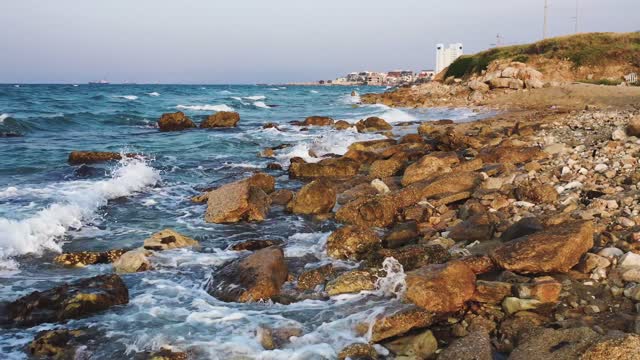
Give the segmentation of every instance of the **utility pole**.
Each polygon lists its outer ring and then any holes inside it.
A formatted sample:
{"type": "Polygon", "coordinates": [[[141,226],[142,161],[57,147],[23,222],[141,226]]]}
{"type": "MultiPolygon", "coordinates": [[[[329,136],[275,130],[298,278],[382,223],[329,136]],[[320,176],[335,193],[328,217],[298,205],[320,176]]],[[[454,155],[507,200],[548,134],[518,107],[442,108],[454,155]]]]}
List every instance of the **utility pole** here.
{"type": "Polygon", "coordinates": [[[579,0],[576,0],[576,4],[575,21],[575,31],[576,35],[578,33],[579,25],[579,0]]]}
{"type": "Polygon", "coordinates": [[[548,0],[545,0],[544,3],[544,18],[543,35],[543,39],[546,39],[547,37],[548,13],[548,0]]]}

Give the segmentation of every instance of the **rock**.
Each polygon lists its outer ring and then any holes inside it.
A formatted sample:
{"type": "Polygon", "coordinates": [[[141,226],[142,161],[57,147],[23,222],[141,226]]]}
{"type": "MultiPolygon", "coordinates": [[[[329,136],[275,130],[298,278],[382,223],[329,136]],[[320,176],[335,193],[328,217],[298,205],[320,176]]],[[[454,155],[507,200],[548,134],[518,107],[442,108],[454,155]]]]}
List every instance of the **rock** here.
{"type": "Polygon", "coordinates": [[[333,126],[336,130],[346,130],[352,127],[353,125],[350,123],[344,120],[339,120],[335,122],[333,126]]]}
{"type": "Polygon", "coordinates": [[[640,115],[637,115],[631,119],[628,123],[626,129],[626,134],[630,136],[640,137],[640,115]]]}
{"type": "Polygon", "coordinates": [[[465,302],[471,299],[475,291],[475,285],[476,277],[472,270],[462,262],[451,261],[445,264],[429,265],[407,273],[405,278],[407,289],[405,298],[409,301],[429,311],[436,312],[453,312],[458,310],[463,307],[465,302]]]}
{"type": "Polygon", "coordinates": [[[621,257],[624,253],[621,249],[614,247],[608,247],[601,250],[597,253],[598,255],[606,258],[612,260],[615,258],[621,257]]]}
{"type": "Polygon", "coordinates": [[[187,360],[190,358],[188,353],[176,351],[174,351],[169,348],[161,348],[159,351],[149,354],[147,360],[187,360]]]}
{"type": "Polygon", "coordinates": [[[289,343],[291,337],[299,337],[303,335],[302,329],[294,327],[274,328],[266,326],[259,326],[256,332],[256,335],[259,341],[265,350],[271,350],[278,349],[282,348],[285,344],[289,343]]]}
{"type": "Polygon", "coordinates": [[[339,158],[335,159],[324,159],[317,163],[291,162],[289,169],[289,175],[293,178],[315,178],[319,177],[336,178],[348,178],[356,175],[360,167],[359,163],[351,159],[345,158],[339,158]]]}
{"type": "Polygon", "coordinates": [[[384,343],[384,347],[393,352],[396,356],[396,358],[421,359],[426,359],[435,354],[438,348],[438,342],[431,331],[428,330],[415,335],[406,336],[384,343]]]}
{"type": "Polygon", "coordinates": [[[522,311],[536,309],[542,303],[538,300],[534,299],[522,299],[515,297],[507,297],[502,301],[502,306],[505,312],[509,315],[522,311]]]}
{"type": "Polygon", "coordinates": [[[375,232],[367,228],[356,226],[343,226],[331,234],[327,240],[327,252],[329,256],[339,259],[361,260],[369,253],[373,251],[380,246],[381,240],[375,232]]]}
{"type": "Polygon", "coordinates": [[[408,244],[412,241],[417,239],[419,235],[416,222],[399,223],[385,236],[383,240],[383,244],[385,248],[398,248],[408,244]]]}
{"type": "Polygon", "coordinates": [[[454,152],[437,152],[425,156],[413,164],[412,164],[406,168],[402,180],[402,184],[406,186],[419,181],[439,176],[443,173],[451,172],[451,167],[459,163],[459,160],[457,156],[454,152]]]}
{"type": "Polygon", "coordinates": [[[468,100],[471,102],[477,103],[483,101],[485,97],[482,92],[478,91],[474,91],[469,95],[468,100]]]}
{"type": "Polygon", "coordinates": [[[478,157],[486,163],[505,163],[516,164],[525,163],[534,160],[539,160],[545,158],[547,155],[539,147],[521,147],[500,145],[493,147],[484,147],[479,153],[478,157]]]}
{"type": "Polygon", "coordinates": [[[284,168],[278,163],[269,163],[268,165],[267,163],[266,169],[271,170],[281,170],[284,168]]]}
{"type": "Polygon", "coordinates": [[[292,200],[295,193],[293,191],[286,189],[281,189],[275,191],[270,195],[271,201],[273,205],[281,205],[283,206],[287,204],[292,200]]]}
{"type": "Polygon", "coordinates": [[[7,304],[4,309],[2,316],[2,322],[14,327],[27,327],[50,322],[60,322],[72,319],[76,319],[92,315],[117,305],[127,304],[129,300],[128,290],[121,278],[116,274],[97,276],[83,279],[62,285],[42,292],[36,291],[7,304]]]}
{"type": "Polygon", "coordinates": [[[489,85],[477,80],[473,80],[468,83],[469,88],[473,91],[477,91],[481,93],[485,93],[489,91],[490,89],[489,85]]]}
{"type": "Polygon", "coordinates": [[[375,290],[375,277],[370,272],[366,271],[354,270],[341,274],[335,279],[328,282],[325,289],[328,295],[331,296],[347,293],[357,293],[366,290],[375,290]]]}
{"type": "Polygon", "coordinates": [[[390,191],[389,187],[381,180],[379,179],[375,179],[371,182],[371,186],[380,194],[385,194],[390,192],[390,191]]]}
{"type": "Polygon", "coordinates": [[[486,213],[472,215],[472,216],[452,228],[448,236],[450,238],[457,241],[482,241],[489,240],[492,238],[494,231],[494,225],[486,213]]]}
{"type": "Polygon", "coordinates": [[[631,252],[627,252],[627,253],[620,257],[618,261],[618,266],[619,268],[623,268],[640,267],[640,254],[638,254],[631,252]]]}
{"type": "Polygon", "coordinates": [[[634,334],[625,334],[618,336],[613,336],[600,341],[587,349],[580,358],[582,360],[607,360],[611,359],[622,360],[640,360],[640,335],[634,334]]]}
{"type": "Polygon", "coordinates": [[[113,264],[114,271],[117,273],[131,273],[145,271],[150,270],[152,267],[150,262],[148,258],[152,253],[152,252],[143,248],[139,248],[123,253],[113,264]]]}
{"type": "Polygon", "coordinates": [[[158,125],[161,131],[165,132],[172,131],[179,131],[187,129],[196,127],[195,123],[190,119],[182,112],[177,112],[173,113],[166,113],[162,115],[158,121],[158,125]]]}
{"type": "Polygon", "coordinates": [[[483,255],[475,255],[470,256],[466,256],[458,260],[465,264],[477,275],[483,274],[497,270],[495,265],[489,256],[483,255]]]}
{"type": "Polygon", "coordinates": [[[37,358],[51,359],[56,360],[69,360],[82,358],[78,353],[81,347],[86,347],[87,344],[94,341],[94,335],[83,329],[71,330],[60,328],[51,330],[41,331],[37,333],[33,341],[29,344],[28,349],[29,354],[37,358]]]}
{"type": "Polygon", "coordinates": [[[399,159],[392,158],[385,160],[377,160],[372,163],[369,169],[369,175],[374,178],[385,178],[389,177],[394,176],[401,172],[404,167],[405,162],[399,159]]]}
{"type": "Polygon", "coordinates": [[[417,134],[407,134],[402,137],[399,142],[401,144],[419,144],[424,142],[424,138],[421,135],[417,134]]]}
{"type": "MultiPolygon", "coordinates": [[[[116,160],[122,160],[122,153],[110,152],[84,151],[72,151],[69,155],[68,159],[68,163],[73,165],[82,164],[90,164],[102,162],[106,162],[116,160]]],[[[137,154],[126,154],[125,157],[135,157],[137,154]]]]}
{"type": "Polygon", "coordinates": [[[358,121],[355,125],[359,133],[382,131],[391,130],[392,126],[383,119],[378,117],[370,117],[366,119],[358,121]]]}
{"type": "Polygon", "coordinates": [[[211,115],[206,118],[200,123],[200,128],[219,128],[236,127],[238,122],[240,121],[240,115],[236,112],[221,111],[211,115]]]}
{"type": "Polygon", "coordinates": [[[519,79],[500,77],[502,78],[495,78],[490,80],[489,83],[491,89],[504,89],[502,88],[517,90],[524,88],[524,82],[519,79]]]}
{"type": "Polygon", "coordinates": [[[552,226],[542,231],[513,240],[503,244],[490,252],[490,256],[496,264],[504,269],[524,274],[535,273],[549,273],[558,272],[565,273],[578,263],[582,255],[588,251],[593,245],[593,224],[589,221],[577,221],[552,226]]]}
{"type": "Polygon", "coordinates": [[[516,285],[516,293],[519,298],[526,299],[535,299],[543,303],[550,303],[557,302],[562,289],[562,284],[557,281],[553,278],[549,276],[534,278],[532,283],[527,283],[516,285]]]}
{"type": "MultiPolygon", "coordinates": [[[[247,183],[251,186],[257,187],[263,190],[266,194],[270,194],[274,192],[275,188],[275,179],[273,176],[260,172],[258,172],[250,177],[236,182],[247,183]]],[[[208,196],[210,192],[217,190],[218,189],[210,189],[209,191],[197,196],[193,197],[191,201],[198,203],[205,202],[208,200],[208,196]]],[[[219,189],[223,188],[230,183],[217,188],[219,189]]]]}
{"type": "Polygon", "coordinates": [[[310,116],[305,119],[301,124],[303,126],[328,126],[333,125],[334,121],[333,119],[329,117],[319,116],[310,116]]]}
{"type": "Polygon", "coordinates": [[[264,123],[262,127],[264,129],[268,129],[272,128],[277,130],[280,131],[278,124],[271,122],[267,122],[269,123],[264,123]]]}
{"type": "Polygon", "coordinates": [[[55,262],[68,266],[77,267],[83,267],[88,265],[112,263],[118,259],[127,250],[121,249],[116,249],[103,252],[89,252],[67,253],[61,254],[54,259],[55,262]]]}
{"type": "Polygon", "coordinates": [[[361,343],[357,343],[349,345],[342,349],[338,355],[338,360],[348,360],[346,359],[355,360],[374,360],[378,359],[378,355],[375,349],[372,345],[361,343]]]}
{"type": "Polygon", "coordinates": [[[439,354],[438,360],[493,360],[493,351],[489,334],[484,331],[479,330],[473,332],[462,338],[456,340],[452,343],[439,354]]]}
{"type": "Polygon", "coordinates": [[[145,238],[143,247],[148,250],[162,251],[176,248],[189,247],[198,247],[199,243],[195,240],[179,233],[171,229],[165,229],[152,235],[146,239],[145,238]]]}
{"type": "Polygon", "coordinates": [[[574,268],[577,271],[584,273],[590,273],[597,269],[605,269],[611,265],[611,261],[607,258],[596,254],[590,253],[586,253],[580,261],[574,268]]]}
{"type": "Polygon", "coordinates": [[[307,215],[318,214],[323,214],[331,212],[336,203],[337,196],[335,188],[326,181],[322,180],[315,180],[303,187],[293,198],[287,205],[287,210],[295,214],[303,214],[307,215]]]}
{"type": "Polygon", "coordinates": [[[476,290],[472,300],[479,302],[484,303],[498,304],[501,303],[504,299],[512,294],[512,284],[505,282],[492,281],[476,280],[476,290]]]}
{"type": "Polygon", "coordinates": [[[263,300],[267,300],[280,293],[281,286],[288,278],[288,269],[284,259],[284,254],[281,248],[275,246],[259,250],[244,258],[233,261],[214,274],[207,285],[207,291],[213,296],[224,302],[249,302],[263,300]]]}
{"type": "Polygon", "coordinates": [[[505,230],[502,235],[501,238],[502,241],[508,241],[528,235],[530,235],[542,230],[544,228],[541,222],[537,218],[533,217],[527,217],[520,220],[505,230]]]}
{"type": "Polygon", "coordinates": [[[327,264],[314,269],[303,272],[298,278],[297,284],[297,288],[301,290],[311,290],[315,289],[319,285],[323,285],[327,280],[327,279],[334,271],[332,264],[327,264]]]}
{"type": "Polygon", "coordinates": [[[523,184],[516,188],[515,193],[518,200],[532,202],[538,204],[548,204],[555,203],[558,199],[559,195],[554,186],[548,184],[544,184],[537,182],[527,183],[523,184]]]}
{"type": "Polygon", "coordinates": [[[626,138],[626,132],[622,129],[617,129],[612,132],[611,139],[615,141],[624,141],[626,138]]]}
{"type": "Polygon", "coordinates": [[[207,198],[207,209],[205,215],[205,221],[215,223],[231,223],[244,220],[249,221],[263,221],[267,216],[271,203],[271,199],[262,188],[253,184],[251,180],[245,180],[247,179],[224,185],[208,193],[207,198]]]}
{"type": "MultiPolygon", "coordinates": [[[[436,319],[433,313],[424,310],[417,307],[411,307],[382,317],[375,320],[371,330],[371,341],[376,343],[386,339],[392,338],[409,332],[416,329],[420,329],[428,327],[434,323],[436,319]]],[[[369,324],[359,324],[357,327],[358,333],[363,334],[367,332],[369,328],[369,324]]]]}
{"type": "Polygon", "coordinates": [[[551,359],[558,360],[568,360],[579,359],[582,354],[598,339],[599,335],[592,330],[586,327],[574,328],[557,330],[545,328],[537,328],[521,341],[508,358],[512,360],[551,359]]]}
{"type": "Polygon", "coordinates": [[[248,240],[232,245],[231,249],[235,251],[254,251],[276,245],[282,245],[284,241],[278,240],[248,240]]]}
{"type": "Polygon", "coordinates": [[[537,79],[528,79],[524,81],[525,87],[528,89],[539,89],[543,88],[545,84],[544,81],[537,79]]]}

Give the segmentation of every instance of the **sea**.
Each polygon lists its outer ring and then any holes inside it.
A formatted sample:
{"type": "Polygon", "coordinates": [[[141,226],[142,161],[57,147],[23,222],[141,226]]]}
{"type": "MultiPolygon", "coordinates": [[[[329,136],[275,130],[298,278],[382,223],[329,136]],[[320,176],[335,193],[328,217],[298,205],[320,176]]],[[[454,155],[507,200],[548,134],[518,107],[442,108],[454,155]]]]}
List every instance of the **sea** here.
{"type": "Polygon", "coordinates": [[[315,162],[325,155],[344,154],[352,142],[385,138],[380,134],[360,134],[354,129],[339,131],[326,127],[303,128],[289,123],[315,114],[353,122],[374,115],[400,126],[395,133],[413,132],[419,121],[446,119],[469,122],[487,114],[464,108],[399,109],[380,105],[361,105],[358,94],[384,92],[384,87],[356,87],[244,85],[0,85],[0,302],[7,302],[35,291],[41,291],[74,280],[113,272],[110,264],[93,265],[82,268],[66,268],[52,261],[60,252],[91,251],[139,247],[150,234],[168,227],[200,241],[201,248],[163,251],[151,258],[155,270],[122,275],[131,295],[129,304],[62,324],[44,324],[28,328],[0,328],[0,353],[3,359],[28,359],[26,348],[39,331],[57,328],[88,328],[95,332],[96,341],[77,357],[95,359],[125,359],[165,347],[188,352],[196,359],[334,359],[343,347],[355,342],[367,342],[368,333],[360,334],[353,330],[358,323],[372,324],[376,316],[406,306],[399,300],[404,275],[399,265],[389,258],[387,276],[379,279],[375,290],[302,301],[286,305],[272,302],[224,303],[203,290],[208,278],[224,264],[247,253],[229,250],[230,245],[246,240],[263,239],[283,240],[285,257],[313,259],[307,266],[333,263],[335,267],[354,268],[358,264],[333,260],[326,255],[325,240],[339,225],[290,214],[275,206],[264,223],[211,224],[204,221],[205,205],[191,203],[190,198],[203,190],[250,176],[258,170],[276,176],[276,188],[298,189],[302,183],[289,179],[286,170],[292,156],[315,162]],[[163,113],[181,111],[197,122],[218,111],[238,111],[241,119],[237,128],[160,132],[156,121],[163,113]],[[72,166],[66,162],[72,150],[110,151],[142,155],[114,163],[72,166]],[[303,333],[278,350],[265,350],[259,342],[258,327],[299,327],[303,333]],[[262,149],[287,144],[275,153],[275,158],[259,157],[262,149]],[[285,171],[266,170],[266,165],[275,161],[283,166],[285,171]],[[279,129],[261,127],[269,122],[278,124],[279,129]]]}

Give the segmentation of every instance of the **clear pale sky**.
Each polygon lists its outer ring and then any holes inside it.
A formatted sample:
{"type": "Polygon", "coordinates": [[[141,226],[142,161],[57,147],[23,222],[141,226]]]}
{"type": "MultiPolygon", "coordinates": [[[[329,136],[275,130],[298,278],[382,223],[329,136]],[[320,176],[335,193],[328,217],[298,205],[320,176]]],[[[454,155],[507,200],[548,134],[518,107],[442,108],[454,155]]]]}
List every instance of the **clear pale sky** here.
{"type": "MultiPolygon", "coordinates": [[[[531,42],[542,38],[543,0],[301,0],[0,0],[0,83],[30,82],[43,83],[57,82],[76,83],[104,78],[113,81],[176,83],[246,83],[300,81],[330,79],[354,70],[430,69],[435,65],[435,43],[463,42],[466,53],[481,51],[496,42],[496,34],[500,32],[506,44],[531,42]]],[[[580,0],[579,31],[640,31],[640,0],[580,0]]],[[[549,33],[554,36],[574,33],[576,0],[549,0],[549,33]]]]}

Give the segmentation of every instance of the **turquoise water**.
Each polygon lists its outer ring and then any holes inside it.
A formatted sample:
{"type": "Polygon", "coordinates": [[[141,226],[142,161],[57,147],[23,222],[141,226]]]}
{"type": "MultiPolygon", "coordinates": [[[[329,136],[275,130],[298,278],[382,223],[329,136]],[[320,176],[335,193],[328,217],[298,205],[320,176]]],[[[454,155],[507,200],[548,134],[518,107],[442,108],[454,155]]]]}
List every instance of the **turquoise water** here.
{"type": "MultiPolygon", "coordinates": [[[[286,167],[291,156],[301,156],[310,161],[320,160],[309,156],[309,149],[319,155],[344,153],[351,142],[382,137],[315,127],[306,132],[288,123],[312,115],[324,115],[353,122],[375,114],[392,123],[440,119],[468,120],[482,116],[466,109],[393,109],[380,105],[358,105],[351,92],[382,92],[383,88],[243,86],[110,85],[0,85],[0,288],[0,301],[9,301],[35,290],[43,290],[66,281],[111,272],[110,265],[91,266],[81,269],[64,269],[52,261],[60,251],[102,250],[140,246],[149,234],[170,227],[199,240],[203,247],[198,251],[182,249],[163,253],[154,258],[155,271],[122,276],[130,290],[131,304],[87,318],[66,323],[68,327],[93,326],[104,339],[93,349],[95,358],[129,358],[141,351],[153,350],[168,344],[180,349],[193,351],[197,358],[334,358],[341,347],[355,341],[366,341],[352,331],[353,325],[383,311],[385,306],[401,306],[382,291],[305,301],[291,305],[271,304],[231,304],[220,302],[201,289],[215,267],[242,254],[225,249],[231,244],[247,239],[279,239],[285,241],[285,254],[290,258],[313,255],[319,264],[333,261],[324,255],[323,242],[336,224],[313,222],[274,207],[265,223],[220,225],[204,223],[205,206],[191,203],[189,198],[204,189],[246,177],[258,169],[276,176],[277,188],[299,188],[300,183],[288,179],[285,171],[267,171],[264,166],[275,161],[286,167]],[[238,111],[242,118],[237,128],[160,133],[155,124],[161,113],[182,110],[197,123],[205,116],[223,110],[238,111]],[[303,328],[305,334],[282,350],[263,351],[254,333],[260,323],[271,326],[292,325],[303,328]],[[128,160],[113,164],[74,166],[66,164],[71,150],[134,152],[144,155],[144,160],[128,160]],[[260,150],[281,144],[292,145],[276,152],[276,160],[258,157],[260,150]],[[261,128],[265,122],[279,123],[281,131],[261,128]]],[[[38,331],[56,326],[47,324],[32,328],[0,330],[0,351],[12,358],[24,358],[24,347],[38,331]]],[[[355,264],[337,263],[347,267],[355,264]]]]}

